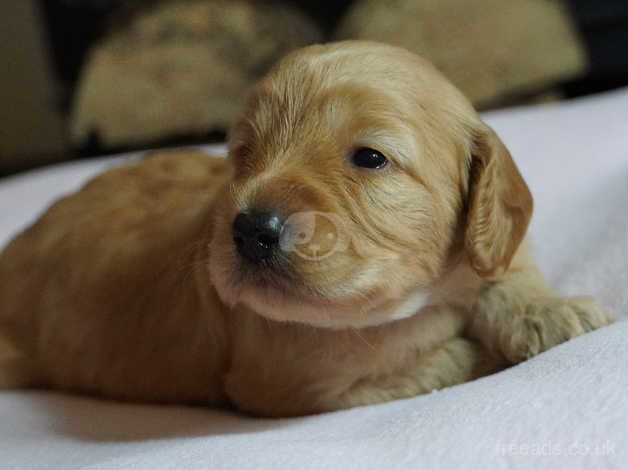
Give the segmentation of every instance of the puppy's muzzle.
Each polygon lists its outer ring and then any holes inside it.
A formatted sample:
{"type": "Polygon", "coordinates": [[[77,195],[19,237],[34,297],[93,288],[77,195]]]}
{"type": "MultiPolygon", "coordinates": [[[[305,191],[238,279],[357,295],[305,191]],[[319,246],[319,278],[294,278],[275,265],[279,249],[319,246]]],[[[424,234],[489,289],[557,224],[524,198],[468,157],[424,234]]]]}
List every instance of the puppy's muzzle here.
{"type": "Polygon", "coordinates": [[[253,263],[257,264],[273,256],[281,248],[279,243],[284,221],[277,213],[252,211],[239,213],[235,218],[233,224],[233,239],[239,254],[244,258],[253,263]]]}

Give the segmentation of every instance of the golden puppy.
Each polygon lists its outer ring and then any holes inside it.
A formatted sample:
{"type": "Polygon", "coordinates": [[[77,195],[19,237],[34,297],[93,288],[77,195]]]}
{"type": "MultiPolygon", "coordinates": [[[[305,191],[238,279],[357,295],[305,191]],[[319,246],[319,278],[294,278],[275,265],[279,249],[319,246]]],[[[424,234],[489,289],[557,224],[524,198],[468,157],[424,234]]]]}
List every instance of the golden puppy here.
{"type": "Polygon", "coordinates": [[[306,414],[408,397],[459,383],[521,361],[566,340],[609,323],[610,317],[589,298],[562,298],[547,286],[522,244],[532,211],[532,197],[506,148],[492,130],[482,123],[466,99],[426,61],[402,49],[367,42],[346,42],[305,48],[285,58],[254,88],[231,134],[227,161],[189,152],[156,155],[98,176],[77,193],[60,200],[6,248],[0,259],[0,387],[42,386],[92,393],[119,399],[208,404],[231,404],[255,414],[274,416],[306,414]]]}

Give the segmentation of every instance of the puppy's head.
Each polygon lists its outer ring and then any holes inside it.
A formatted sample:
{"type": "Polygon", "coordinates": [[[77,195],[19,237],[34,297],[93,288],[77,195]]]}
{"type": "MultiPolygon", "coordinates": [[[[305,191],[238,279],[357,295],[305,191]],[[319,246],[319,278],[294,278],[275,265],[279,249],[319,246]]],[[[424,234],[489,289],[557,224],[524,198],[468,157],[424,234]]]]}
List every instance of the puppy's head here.
{"type": "Polygon", "coordinates": [[[468,262],[480,276],[492,276],[506,269],[525,233],[532,208],[531,195],[504,145],[488,126],[482,123],[466,99],[428,63],[403,49],[367,42],[345,42],[305,48],[285,58],[254,88],[230,136],[229,155],[236,172],[228,193],[219,201],[211,248],[210,268],[213,282],[223,300],[230,305],[243,304],[267,318],[326,326],[343,326],[372,324],[403,316],[409,299],[424,294],[444,277],[454,263],[468,262]]]}

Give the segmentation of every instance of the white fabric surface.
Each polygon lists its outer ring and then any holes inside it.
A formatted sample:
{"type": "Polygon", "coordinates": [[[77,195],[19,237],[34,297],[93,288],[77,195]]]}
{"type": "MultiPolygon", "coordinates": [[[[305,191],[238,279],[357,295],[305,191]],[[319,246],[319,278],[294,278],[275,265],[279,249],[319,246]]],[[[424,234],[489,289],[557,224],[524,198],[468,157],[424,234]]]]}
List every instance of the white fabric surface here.
{"type": "MultiPolygon", "coordinates": [[[[343,468],[401,468],[446,469],[450,468],[547,469],[627,468],[628,457],[628,323],[623,321],[553,349],[521,365],[483,379],[412,399],[300,419],[262,420],[206,409],[128,405],[42,392],[0,392],[0,469],[102,469],[343,468]]],[[[566,294],[593,294],[619,317],[628,318],[628,89],[575,102],[499,112],[485,116],[509,146],[536,197],[536,210],[531,230],[539,264],[554,286],[566,294]]],[[[0,181],[0,244],[39,212],[54,197],[75,188],[88,177],[111,163],[109,159],[57,166],[0,181]]]]}

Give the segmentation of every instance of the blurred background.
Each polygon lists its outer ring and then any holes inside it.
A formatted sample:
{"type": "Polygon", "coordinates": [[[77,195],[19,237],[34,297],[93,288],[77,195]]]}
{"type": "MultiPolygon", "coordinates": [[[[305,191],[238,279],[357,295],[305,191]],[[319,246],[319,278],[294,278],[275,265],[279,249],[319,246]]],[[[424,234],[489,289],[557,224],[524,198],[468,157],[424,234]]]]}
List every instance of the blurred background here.
{"type": "Polygon", "coordinates": [[[566,99],[628,85],[628,0],[341,0],[337,1],[183,0],[0,0],[0,97],[0,176],[54,162],[131,150],[222,141],[248,87],[286,52],[311,43],[352,38],[371,39],[401,45],[430,59],[482,110],[566,99]]]}

